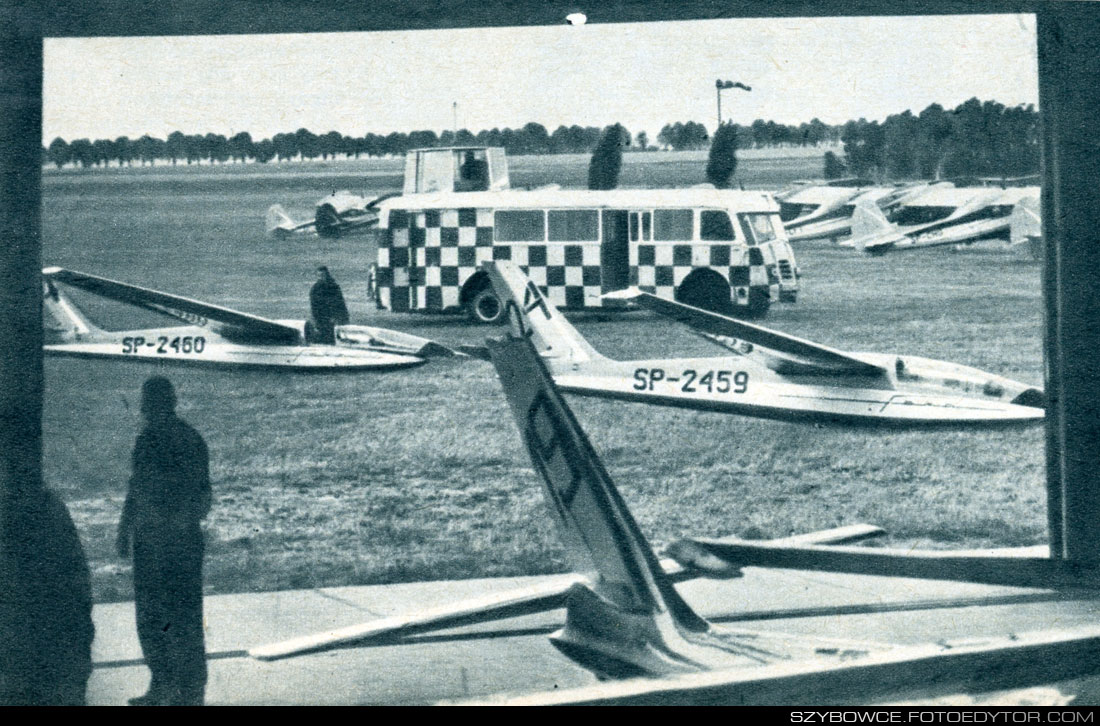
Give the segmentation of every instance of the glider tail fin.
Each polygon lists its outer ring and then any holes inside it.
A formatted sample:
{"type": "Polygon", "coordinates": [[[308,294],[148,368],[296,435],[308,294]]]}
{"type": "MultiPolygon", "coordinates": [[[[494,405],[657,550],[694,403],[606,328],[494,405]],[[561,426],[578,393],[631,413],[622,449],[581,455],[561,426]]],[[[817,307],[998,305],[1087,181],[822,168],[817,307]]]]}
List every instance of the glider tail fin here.
{"type": "Polygon", "coordinates": [[[757,647],[716,633],[676,592],[580,425],[556,388],[546,365],[528,336],[510,336],[504,340],[488,342],[491,356],[521,435],[536,472],[541,477],[551,513],[561,533],[574,568],[595,584],[574,584],[567,595],[566,626],[552,637],[552,643],[568,656],[600,676],[615,678],[688,672],[741,664],[768,662],[776,656],[757,647]]]}
{"type": "Polygon", "coordinates": [[[56,335],[63,342],[70,342],[87,338],[103,331],[93,323],[80,309],[71,298],[59,289],[53,280],[46,275],[43,280],[43,319],[46,330],[56,335]]]}
{"type": "Polygon", "coordinates": [[[268,236],[277,237],[283,237],[293,234],[299,226],[288,214],[282,206],[278,204],[273,204],[267,211],[265,215],[265,230],[268,236]]]}
{"type": "Polygon", "coordinates": [[[511,325],[515,332],[531,340],[539,354],[546,358],[576,362],[604,359],[602,355],[592,347],[576,329],[545,297],[536,285],[527,278],[520,269],[510,262],[499,261],[485,263],[484,268],[490,279],[496,294],[505,308],[511,325]]]}

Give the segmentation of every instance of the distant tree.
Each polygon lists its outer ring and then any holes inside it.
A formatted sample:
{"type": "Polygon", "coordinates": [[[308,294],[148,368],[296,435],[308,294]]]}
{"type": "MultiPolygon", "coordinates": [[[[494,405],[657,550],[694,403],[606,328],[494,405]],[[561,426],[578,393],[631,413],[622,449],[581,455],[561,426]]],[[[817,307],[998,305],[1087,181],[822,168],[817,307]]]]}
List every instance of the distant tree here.
{"type": "Polygon", "coordinates": [[[938,178],[942,173],[942,167],[954,129],[951,115],[939,104],[931,104],[918,115],[919,123],[917,146],[917,159],[918,173],[921,178],[938,178]]]}
{"type": "Polygon", "coordinates": [[[550,152],[550,136],[545,127],[538,123],[528,122],[520,131],[521,138],[520,143],[521,153],[528,154],[545,154],[550,152]]]}
{"type": "Polygon", "coordinates": [[[297,138],[294,134],[284,133],[278,133],[273,136],[271,140],[277,161],[284,161],[293,159],[298,154],[297,138]]]}
{"type": "Polygon", "coordinates": [[[323,160],[336,157],[343,147],[343,135],[336,131],[330,131],[316,138],[316,147],[319,154],[323,160]]]}
{"type": "Polygon", "coordinates": [[[276,156],[274,144],[270,139],[264,139],[253,144],[253,156],[258,163],[266,163],[276,156]]]}
{"type": "Polygon", "coordinates": [[[318,146],[318,139],[316,135],[304,128],[300,128],[294,133],[297,149],[303,159],[314,159],[319,155],[318,146]]]}
{"type": "Polygon", "coordinates": [[[920,120],[907,110],[902,113],[889,116],[883,125],[884,139],[884,159],[886,174],[893,179],[915,178],[919,173],[919,158],[920,120]]]}
{"type": "Polygon", "coordinates": [[[167,137],[165,150],[168,157],[174,166],[180,158],[186,158],[186,137],[181,131],[174,131],[167,137]]]}
{"type": "Polygon", "coordinates": [[[133,156],[139,160],[139,165],[153,165],[156,159],[164,155],[164,141],[145,134],[133,143],[132,150],[133,156]]]}
{"type": "Polygon", "coordinates": [[[438,145],[438,136],[434,131],[428,130],[412,131],[408,134],[406,146],[401,153],[408,149],[419,148],[431,148],[438,145]]]}
{"type": "Polygon", "coordinates": [[[211,133],[207,133],[203,138],[203,142],[204,158],[208,158],[211,163],[225,163],[229,158],[230,154],[228,141],[224,135],[211,133]]]}
{"type": "Polygon", "coordinates": [[[57,137],[50,144],[46,151],[46,155],[49,161],[54,164],[59,169],[72,158],[71,151],[69,145],[64,139],[57,137]]]}
{"type": "Polygon", "coordinates": [[[635,148],[641,151],[648,151],[649,143],[647,132],[643,130],[638,132],[635,138],[635,148]]]}
{"type": "Polygon", "coordinates": [[[404,155],[406,151],[410,148],[408,135],[396,132],[392,132],[384,138],[382,145],[383,154],[388,155],[404,155]]]}
{"type": "Polygon", "coordinates": [[[667,124],[658,135],[658,144],[677,150],[701,149],[706,146],[708,139],[706,128],[701,124],[690,121],[685,123],[677,122],[673,124],[667,124]]]}
{"type": "Polygon", "coordinates": [[[98,139],[91,143],[91,152],[93,164],[107,167],[110,160],[115,159],[117,156],[115,149],[115,142],[108,139],[98,139]]]}
{"type": "Polygon", "coordinates": [[[133,143],[127,136],[120,136],[114,140],[114,150],[115,158],[117,158],[120,166],[131,164],[133,157],[133,143]]]}
{"type": "Polygon", "coordinates": [[[879,175],[884,167],[884,156],[885,136],[883,128],[877,121],[870,122],[862,118],[857,121],[849,121],[844,126],[842,138],[849,171],[858,175],[879,175]]]}
{"type": "Polygon", "coordinates": [[[736,155],[737,145],[737,129],[731,124],[722,124],[715,133],[710,148],[707,165],[705,171],[707,180],[717,188],[727,188],[736,169],[737,161],[736,155]]]}
{"type": "Polygon", "coordinates": [[[254,156],[254,142],[248,131],[241,131],[229,138],[227,144],[227,148],[230,158],[234,159],[242,163],[248,158],[254,156]]]}
{"type": "Polygon", "coordinates": [[[70,151],[73,161],[79,164],[83,169],[95,163],[92,142],[87,139],[78,139],[70,142],[70,151]]]}
{"type": "Polygon", "coordinates": [[[622,162],[622,148],[630,143],[626,130],[618,123],[606,128],[598,142],[591,158],[588,173],[588,188],[594,190],[605,190],[617,188],[622,162]]]}
{"type": "Polygon", "coordinates": [[[827,151],[824,156],[824,168],[823,172],[825,179],[836,179],[843,178],[847,173],[847,168],[843,161],[833,151],[827,151]]]}

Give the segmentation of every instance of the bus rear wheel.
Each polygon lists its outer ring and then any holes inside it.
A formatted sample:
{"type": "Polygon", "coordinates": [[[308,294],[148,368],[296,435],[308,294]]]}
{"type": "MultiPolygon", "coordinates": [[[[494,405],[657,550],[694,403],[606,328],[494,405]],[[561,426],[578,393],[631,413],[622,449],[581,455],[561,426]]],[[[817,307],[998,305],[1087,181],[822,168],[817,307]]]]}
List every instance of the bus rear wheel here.
{"type": "Polygon", "coordinates": [[[502,322],[505,308],[490,286],[478,291],[468,302],[466,306],[467,315],[473,323],[488,325],[502,322]]]}

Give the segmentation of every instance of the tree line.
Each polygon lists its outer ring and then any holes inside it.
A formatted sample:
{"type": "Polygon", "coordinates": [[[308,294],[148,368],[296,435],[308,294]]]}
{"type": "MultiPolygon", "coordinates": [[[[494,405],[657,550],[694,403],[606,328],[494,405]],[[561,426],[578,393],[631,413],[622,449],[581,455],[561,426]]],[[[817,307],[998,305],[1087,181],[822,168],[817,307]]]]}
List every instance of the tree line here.
{"type": "Polygon", "coordinates": [[[968,177],[973,176],[1021,176],[1038,173],[1040,149],[1038,113],[1033,105],[1009,107],[994,101],[982,101],[972,98],[949,111],[938,104],[932,104],[916,115],[909,111],[889,116],[883,122],[860,120],[846,122],[841,130],[844,158],[826,158],[826,175],[842,176],[846,174],[891,179],[968,177]]]}
{"type": "MultiPolygon", "coordinates": [[[[723,156],[739,148],[834,145],[843,144],[843,157],[827,152],[824,173],[832,177],[849,174],[894,179],[987,175],[1014,176],[1035,173],[1038,168],[1038,113],[1032,105],[1007,107],[1000,103],[972,98],[950,111],[935,103],[916,115],[909,111],[892,115],[882,122],[861,119],[834,126],[816,119],[796,125],[759,120],[747,125],[724,123],[714,140],[704,125],[693,121],[665,124],[653,144],[644,130],[632,135],[622,124],[615,124],[614,138],[621,149],[643,151],[660,147],[675,150],[707,149],[721,135],[723,156]]],[[[43,162],[61,166],[150,165],[159,161],[182,163],[277,162],[301,159],[401,155],[411,148],[476,145],[504,147],[509,155],[580,153],[592,153],[608,129],[561,125],[552,133],[534,121],[518,129],[495,128],[474,133],[464,129],[439,133],[429,130],[350,136],[334,131],[318,135],[304,128],[257,141],[246,131],[232,135],[171,133],[165,141],[147,134],[139,138],[53,140],[43,151],[43,162]]]]}
{"type": "MultiPolygon", "coordinates": [[[[531,122],[518,129],[511,128],[482,130],[475,134],[467,130],[395,132],[384,135],[369,133],[359,138],[332,131],[319,136],[304,128],[257,141],[246,131],[229,137],[219,134],[188,134],[173,132],[166,140],[147,135],[134,140],[124,136],[113,139],[77,139],[70,142],[60,137],[54,139],[43,151],[45,161],[60,167],[70,163],[82,167],[117,165],[150,165],[160,160],[176,164],[241,162],[248,160],[261,162],[348,157],[403,155],[408,149],[441,146],[502,146],[510,155],[588,153],[594,150],[604,130],[598,127],[560,126],[551,133],[543,125],[531,122]]],[[[815,119],[807,125],[787,126],[770,121],[757,121],[750,127],[739,127],[743,147],[839,142],[839,127],[830,127],[815,119]]],[[[709,144],[708,130],[702,124],[690,121],[664,125],[656,140],[658,146],[675,150],[705,149],[709,144]]],[[[619,124],[627,148],[633,150],[652,150],[656,148],[644,130],[633,135],[619,124]]]]}

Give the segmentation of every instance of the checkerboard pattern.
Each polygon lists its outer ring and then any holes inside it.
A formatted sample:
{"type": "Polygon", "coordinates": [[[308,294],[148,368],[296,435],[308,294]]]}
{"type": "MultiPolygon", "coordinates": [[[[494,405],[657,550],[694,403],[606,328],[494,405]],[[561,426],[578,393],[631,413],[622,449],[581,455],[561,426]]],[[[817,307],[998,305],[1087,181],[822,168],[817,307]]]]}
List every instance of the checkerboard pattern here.
{"type": "Polygon", "coordinates": [[[396,312],[413,310],[436,312],[457,308],[462,287],[486,260],[510,260],[522,269],[555,306],[570,309],[601,306],[600,243],[517,243],[493,247],[492,210],[467,208],[410,212],[396,210],[391,212],[385,243],[379,249],[377,282],[384,306],[396,312]]]}
{"type": "MultiPolygon", "coordinates": [[[[494,246],[492,209],[467,208],[415,211],[391,210],[386,237],[379,249],[377,283],[383,306],[395,312],[411,311],[438,312],[459,308],[461,288],[486,260],[509,260],[521,268],[557,308],[576,309],[618,305],[601,299],[600,243],[516,243],[494,246]]],[[[703,266],[714,269],[728,279],[739,303],[748,304],[750,288],[764,288],[774,302],[779,294],[774,261],[768,266],[759,248],[742,248],[724,244],[648,244],[631,245],[629,257],[631,284],[666,298],[674,298],[676,289],[692,271],[703,266]]]]}
{"type": "Polygon", "coordinates": [[[755,288],[766,290],[770,300],[777,301],[779,294],[778,278],[775,272],[774,255],[771,265],[767,264],[762,249],[733,246],[728,243],[708,244],[640,243],[630,249],[631,283],[644,291],[673,300],[676,290],[690,273],[700,268],[711,268],[728,280],[739,304],[748,304],[749,290],[755,288]]]}

